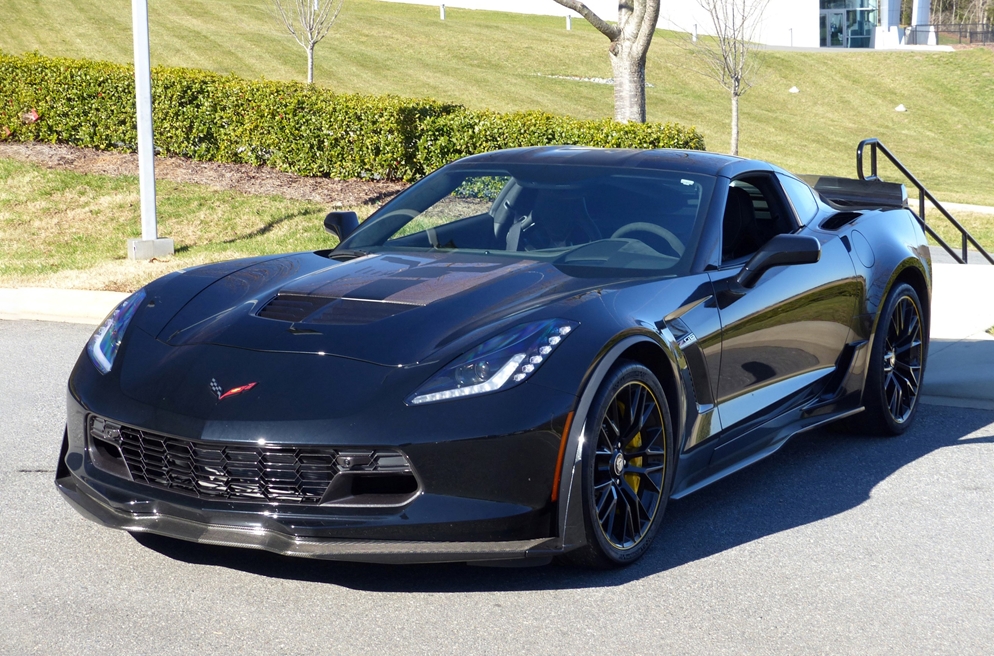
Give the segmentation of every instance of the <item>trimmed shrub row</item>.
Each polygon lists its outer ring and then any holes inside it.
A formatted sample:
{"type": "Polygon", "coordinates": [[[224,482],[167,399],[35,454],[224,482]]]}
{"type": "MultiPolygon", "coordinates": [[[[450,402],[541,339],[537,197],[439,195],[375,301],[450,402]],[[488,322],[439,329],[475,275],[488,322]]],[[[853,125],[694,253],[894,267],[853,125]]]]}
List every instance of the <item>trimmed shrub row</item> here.
{"type": "MultiPolygon", "coordinates": [[[[694,129],[672,124],[620,124],[609,120],[587,121],[537,112],[502,114],[424,99],[338,94],[326,89],[293,82],[252,81],[191,69],[157,68],[152,72],[154,128],[157,152],[200,160],[265,165],[300,175],[413,180],[461,156],[498,149],[534,145],[571,144],[607,147],[704,149],[703,137],[694,129]]],[[[120,151],[136,151],[133,68],[111,63],[43,57],[32,53],[19,57],[0,54],[0,140],[41,141],[120,151]]]]}

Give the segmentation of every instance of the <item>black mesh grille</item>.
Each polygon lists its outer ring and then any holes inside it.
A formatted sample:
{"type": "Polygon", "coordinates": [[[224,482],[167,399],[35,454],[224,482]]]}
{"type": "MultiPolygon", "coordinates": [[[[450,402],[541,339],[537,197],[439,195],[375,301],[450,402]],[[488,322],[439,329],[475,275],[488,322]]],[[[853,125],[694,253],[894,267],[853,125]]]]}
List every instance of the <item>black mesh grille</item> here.
{"type": "Polygon", "coordinates": [[[90,452],[95,466],[119,476],[130,477],[136,482],[201,498],[246,502],[309,504],[330,503],[334,504],[399,505],[413,499],[420,489],[406,454],[393,449],[215,443],[171,437],[122,425],[95,415],[89,415],[90,452]]]}
{"type": "Polygon", "coordinates": [[[269,445],[252,446],[211,444],[166,437],[127,427],[120,427],[120,449],[129,471],[136,482],[206,498],[248,501],[311,504],[318,503],[338,470],[335,464],[336,451],[269,445]]]}
{"type": "Polygon", "coordinates": [[[258,316],[266,318],[290,322],[297,322],[301,321],[330,302],[335,299],[293,295],[279,295],[269,302],[258,312],[258,316]]]}

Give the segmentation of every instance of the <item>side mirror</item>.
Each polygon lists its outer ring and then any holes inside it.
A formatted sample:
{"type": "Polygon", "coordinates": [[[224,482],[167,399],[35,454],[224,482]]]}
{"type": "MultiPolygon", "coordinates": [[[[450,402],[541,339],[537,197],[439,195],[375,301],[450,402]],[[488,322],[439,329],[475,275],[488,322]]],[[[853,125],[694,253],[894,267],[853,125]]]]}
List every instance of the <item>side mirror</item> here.
{"type": "Polygon", "coordinates": [[[326,231],[338,237],[340,241],[343,241],[356,230],[359,225],[358,217],[356,213],[351,211],[334,211],[327,214],[324,220],[324,227],[326,231]]]}
{"type": "Polygon", "coordinates": [[[811,236],[787,234],[781,234],[773,238],[754,254],[736,278],[736,282],[743,287],[751,288],[768,269],[778,266],[817,263],[821,256],[821,246],[819,241],[811,236]]]}

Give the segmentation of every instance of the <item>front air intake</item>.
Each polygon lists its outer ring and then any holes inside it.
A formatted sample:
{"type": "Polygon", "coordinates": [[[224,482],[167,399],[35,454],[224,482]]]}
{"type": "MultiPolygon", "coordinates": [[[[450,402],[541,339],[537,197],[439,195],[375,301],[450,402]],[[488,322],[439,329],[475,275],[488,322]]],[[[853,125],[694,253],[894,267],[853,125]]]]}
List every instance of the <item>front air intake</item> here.
{"type": "Polygon", "coordinates": [[[118,424],[92,415],[88,420],[91,449],[95,464],[102,469],[141,484],[207,500],[312,505],[343,505],[396,506],[409,502],[421,489],[407,456],[393,449],[354,450],[306,445],[212,443],[171,437],[118,424]]]}

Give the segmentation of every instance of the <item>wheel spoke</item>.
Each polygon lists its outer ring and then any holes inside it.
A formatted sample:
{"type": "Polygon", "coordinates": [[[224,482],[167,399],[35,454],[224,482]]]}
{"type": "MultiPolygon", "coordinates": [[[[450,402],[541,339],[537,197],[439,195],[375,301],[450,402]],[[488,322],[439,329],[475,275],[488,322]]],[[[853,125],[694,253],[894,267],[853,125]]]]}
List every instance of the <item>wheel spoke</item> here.
{"type": "Polygon", "coordinates": [[[917,349],[922,346],[922,342],[917,339],[913,339],[910,342],[898,347],[893,351],[897,355],[901,355],[913,349],[917,349]]]}
{"type": "MultiPolygon", "coordinates": [[[[606,515],[607,526],[603,528],[605,535],[610,539],[614,540],[614,524],[617,513],[617,496],[612,501],[606,515]]],[[[603,519],[601,523],[603,527],[603,519]]]]}
{"type": "Polygon", "coordinates": [[[628,467],[624,470],[626,475],[637,475],[642,484],[650,486],[653,492],[657,493],[661,493],[661,488],[663,476],[664,465],[658,465],[646,468],[638,467],[628,467]]]}
{"type": "MultiPolygon", "coordinates": [[[[632,544],[636,541],[637,533],[635,518],[633,516],[633,509],[631,503],[626,499],[626,505],[625,520],[622,537],[623,544],[627,543],[630,535],[631,537],[632,544]]],[[[624,495],[620,498],[624,499],[624,495]]]]}
{"type": "Polygon", "coordinates": [[[651,516],[651,513],[644,506],[641,499],[634,489],[630,486],[626,480],[622,479],[621,487],[622,491],[622,497],[626,499],[630,506],[634,506],[636,509],[636,515],[637,517],[640,511],[648,520],[651,516]]]}
{"type": "Polygon", "coordinates": [[[892,414],[895,418],[900,418],[898,413],[903,395],[900,386],[895,382],[893,388],[892,401],[891,399],[890,407],[892,414]]]}
{"type": "Polygon", "coordinates": [[[614,491],[614,487],[610,487],[610,483],[608,483],[608,489],[606,489],[598,502],[596,507],[597,509],[597,514],[599,518],[603,518],[603,511],[604,507],[608,500],[617,495],[614,491]]]}
{"type": "Polygon", "coordinates": [[[899,371],[895,369],[893,373],[898,380],[903,382],[906,388],[913,393],[917,393],[918,384],[918,380],[913,371],[908,368],[904,368],[909,372],[909,376],[904,375],[899,371]]]}

